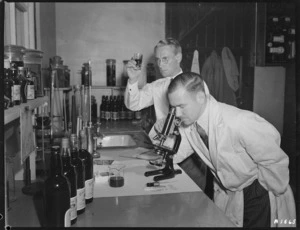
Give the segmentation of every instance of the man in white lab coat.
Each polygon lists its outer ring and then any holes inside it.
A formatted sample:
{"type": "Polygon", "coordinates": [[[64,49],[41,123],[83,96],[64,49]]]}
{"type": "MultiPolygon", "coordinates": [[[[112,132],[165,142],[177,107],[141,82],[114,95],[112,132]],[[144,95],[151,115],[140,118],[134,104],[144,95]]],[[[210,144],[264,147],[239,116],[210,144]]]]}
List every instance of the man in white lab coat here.
{"type": "Polygon", "coordinates": [[[191,72],[178,75],[170,84],[168,88],[168,97],[171,106],[176,107],[176,116],[182,120],[180,131],[183,141],[190,144],[190,148],[194,150],[208,166],[214,175],[214,202],[238,227],[273,227],[278,226],[295,227],[296,222],[295,203],[292,191],[289,185],[289,158],[280,147],[280,134],[269,122],[253,112],[239,109],[233,106],[218,102],[209,94],[209,90],[200,75],[191,72]]]}
{"type": "MultiPolygon", "coordinates": [[[[156,117],[157,121],[166,117],[169,111],[169,104],[166,92],[171,80],[176,76],[182,72],[180,65],[182,58],[182,50],[178,41],[172,38],[168,38],[158,42],[154,49],[156,63],[163,78],[157,80],[151,83],[146,84],[142,89],[138,89],[138,80],[141,76],[142,72],[140,68],[136,66],[136,62],[134,60],[130,60],[127,65],[127,72],[129,77],[124,96],[124,102],[127,108],[133,111],[136,111],[154,105],[156,117]]],[[[206,167],[198,156],[191,151],[180,148],[172,161],[179,164],[183,169],[195,182],[203,191],[206,184],[206,167]],[[198,177],[200,173],[202,176],[198,177]]],[[[149,132],[153,132],[153,128],[152,130],[149,132]]]]}

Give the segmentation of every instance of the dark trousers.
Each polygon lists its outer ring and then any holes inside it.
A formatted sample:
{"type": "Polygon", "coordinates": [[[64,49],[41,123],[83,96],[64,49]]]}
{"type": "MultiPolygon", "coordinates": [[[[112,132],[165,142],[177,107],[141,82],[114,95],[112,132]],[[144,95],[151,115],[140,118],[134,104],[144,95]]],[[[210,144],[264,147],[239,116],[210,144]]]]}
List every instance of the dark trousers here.
{"type": "Polygon", "coordinates": [[[243,190],[244,194],[244,222],[243,227],[250,228],[255,227],[266,228],[270,228],[270,203],[268,191],[257,181],[259,180],[255,180],[254,182],[243,190]]]}
{"type": "Polygon", "coordinates": [[[207,167],[206,165],[196,153],[194,153],[191,155],[183,161],[178,164],[185,172],[201,189],[201,190],[205,191],[206,183],[206,177],[207,167]]]}

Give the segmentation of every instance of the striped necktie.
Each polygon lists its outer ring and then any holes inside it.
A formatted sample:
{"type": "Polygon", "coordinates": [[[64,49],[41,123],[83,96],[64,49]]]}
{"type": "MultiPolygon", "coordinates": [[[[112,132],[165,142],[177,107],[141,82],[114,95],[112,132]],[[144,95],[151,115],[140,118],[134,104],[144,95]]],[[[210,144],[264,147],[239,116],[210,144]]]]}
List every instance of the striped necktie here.
{"type": "MultiPolygon", "coordinates": [[[[214,177],[209,168],[210,167],[207,167],[206,174],[206,181],[205,192],[208,197],[212,200],[213,200],[214,189],[213,188],[213,179],[214,177]]],[[[209,151],[209,145],[208,136],[203,128],[196,122],[196,129],[201,138],[206,146],[209,151]]]]}
{"type": "Polygon", "coordinates": [[[208,150],[209,148],[208,136],[203,128],[196,122],[196,129],[198,133],[203,141],[207,148],[208,150]]]}

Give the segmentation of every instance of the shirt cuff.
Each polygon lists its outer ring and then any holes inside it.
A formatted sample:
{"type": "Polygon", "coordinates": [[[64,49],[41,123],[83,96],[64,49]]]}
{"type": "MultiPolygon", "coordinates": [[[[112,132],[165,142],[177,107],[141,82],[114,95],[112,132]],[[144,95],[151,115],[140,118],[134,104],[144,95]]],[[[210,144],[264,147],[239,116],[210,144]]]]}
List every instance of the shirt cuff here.
{"type": "Polygon", "coordinates": [[[127,86],[129,94],[133,94],[137,92],[138,90],[138,81],[132,84],[128,82],[130,81],[128,81],[127,86]]]}

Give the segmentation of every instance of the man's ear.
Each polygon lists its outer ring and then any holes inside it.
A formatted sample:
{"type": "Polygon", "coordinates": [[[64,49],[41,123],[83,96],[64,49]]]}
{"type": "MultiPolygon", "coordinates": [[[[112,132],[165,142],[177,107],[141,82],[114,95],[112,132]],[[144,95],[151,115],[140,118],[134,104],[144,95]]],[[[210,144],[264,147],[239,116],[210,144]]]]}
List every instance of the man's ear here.
{"type": "Polygon", "coordinates": [[[175,57],[179,64],[182,60],[182,53],[177,53],[175,56],[175,57]]]}
{"type": "Polygon", "coordinates": [[[202,91],[198,91],[196,94],[196,98],[197,102],[201,103],[201,104],[205,102],[206,96],[204,92],[202,91]]]}

